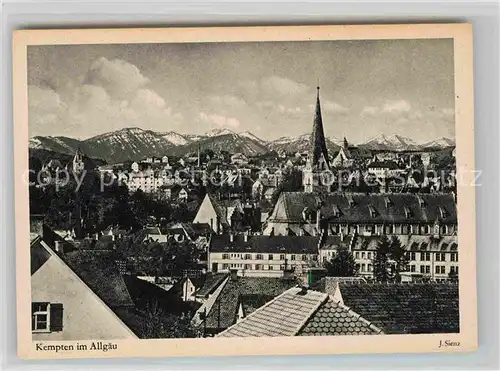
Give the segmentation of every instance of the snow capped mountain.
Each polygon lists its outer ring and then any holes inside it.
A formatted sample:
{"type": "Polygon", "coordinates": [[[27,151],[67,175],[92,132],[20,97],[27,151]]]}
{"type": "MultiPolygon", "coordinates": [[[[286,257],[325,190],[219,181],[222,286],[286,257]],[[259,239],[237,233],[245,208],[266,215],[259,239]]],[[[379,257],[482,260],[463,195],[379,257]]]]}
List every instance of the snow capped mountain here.
{"type": "Polygon", "coordinates": [[[239,133],[239,136],[248,138],[260,143],[263,145],[266,145],[267,143],[267,142],[254,135],[254,134],[248,131],[244,131],[244,132],[239,133]]]}
{"type": "Polygon", "coordinates": [[[266,153],[269,151],[264,141],[261,140],[251,133],[247,132],[238,134],[228,129],[216,129],[207,133],[206,136],[196,141],[193,141],[185,145],[176,147],[172,150],[174,155],[183,155],[196,152],[199,147],[202,151],[208,149],[215,152],[226,151],[233,154],[236,153],[242,153],[248,156],[266,153]]]}
{"type": "Polygon", "coordinates": [[[427,142],[421,145],[422,148],[444,148],[451,147],[455,146],[455,141],[451,139],[445,137],[441,137],[441,138],[427,142]]]}
{"type": "Polygon", "coordinates": [[[226,128],[223,128],[219,129],[214,129],[206,133],[205,134],[206,137],[213,137],[225,135],[236,135],[236,133],[226,128]]]}
{"type": "MultiPolygon", "coordinates": [[[[296,152],[304,152],[310,150],[310,143],[311,133],[306,133],[295,137],[291,137],[287,136],[281,137],[273,141],[268,143],[268,147],[272,150],[280,152],[283,151],[291,153],[296,152]]],[[[327,149],[331,153],[336,152],[340,147],[328,138],[326,138],[327,149]]]]}
{"type": "Polygon", "coordinates": [[[368,149],[377,150],[399,151],[408,150],[415,150],[419,148],[418,144],[413,141],[412,139],[398,135],[394,134],[388,136],[384,134],[380,134],[359,145],[368,149]]]}
{"type": "Polygon", "coordinates": [[[103,158],[111,162],[121,162],[127,160],[139,160],[148,156],[160,156],[165,154],[173,145],[166,139],[157,133],[151,131],[138,128],[126,128],[120,130],[95,136],[84,141],[87,152],[91,152],[93,156],[103,158]]]}
{"type": "Polygon", "coordinates": [[[191,134],[183,134],[183,138],[184,136],[188,141],[192,142],[200,140],[205,138],[207,137],[203,135],[191,134]]]}
{"type": "Polygon", "coordinates": [[[160,135],[169,142],[173,145],[184,145],[191,142],[191,139],[185,138],[187,137],[183,135],[172,131],[171,132],[161,133],[157,133],[160,135]]]}
{"type": "Polygon", "coordinates": [[[43,149],[57,152],[67,154],[74,154],[77,149],[80,145],[80,141],[76,139],[60,136],[55,137],[53,136],[49,136],[45,137],[41,136],[37,136],[29,139],[29,148],[36,149],[43,149]]]}
{"type": "Polygon", "coordinates": [[[339,146],[342,146],[343,144],[343,139],[344,138],[340,139],[339,138],[332,136],[331,136],[326,139],[333,143],[339,146]]]}

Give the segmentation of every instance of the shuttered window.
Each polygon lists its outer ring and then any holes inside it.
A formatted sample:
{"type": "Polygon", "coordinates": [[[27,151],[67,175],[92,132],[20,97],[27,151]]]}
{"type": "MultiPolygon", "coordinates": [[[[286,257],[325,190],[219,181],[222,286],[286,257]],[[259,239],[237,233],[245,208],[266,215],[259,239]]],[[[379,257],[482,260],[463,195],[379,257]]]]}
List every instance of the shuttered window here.
{"type": "Polygon", "coordinates": [[[32,332],[58,332],[63,330],[63,304],[59,303],[37,302],[32,302],[32,332]]]}

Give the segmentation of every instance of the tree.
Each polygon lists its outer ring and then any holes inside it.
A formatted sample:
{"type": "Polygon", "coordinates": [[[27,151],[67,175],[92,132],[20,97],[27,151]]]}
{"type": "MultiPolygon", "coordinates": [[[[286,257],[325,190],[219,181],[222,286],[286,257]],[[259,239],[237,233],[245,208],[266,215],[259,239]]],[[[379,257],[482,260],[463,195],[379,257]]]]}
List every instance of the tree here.
{"type": "Polygon", "coordinates": [[[392,261],[393,273],[393,277],[396,282],[401,282],[401,272],[404,272],[409,261],[407,256],[405,247],[401,243],[401,242],[397,236],[392,236],[392,237],[389,243],[389,257],[392,261]]]}
{"type": "Polygon", "coordinates": [[[348,249],[344,247],[340,247],[337,252],[337,253],[331,260],[326,262],[324,267],[327,269],[327,275],[335,277],[352,277],[357,274],[357,270],[355,260],[352,253],[348,249]]]}
{"type": "Polygon", "coordinates": [[[191,326],[189,316],[185,315],[178,316],[164,312],[160,307],[156,301],[148,303],[148,304],[142,317],[140,329],[141,334],[141,338],[147,339],[158,338],[192,338],[196,337],[196,330],[191,326]]]}
{"type": "Polygon", "coordinates": [[[390,278],[390,274],[389,269],[390,265],[389,260],[390,246],[390,242],[387,236],[383,235],[379,241],[378,241],[373,260],[372,259],[373,267],[374,279],[379,282],[388,282],[390,278]]]}

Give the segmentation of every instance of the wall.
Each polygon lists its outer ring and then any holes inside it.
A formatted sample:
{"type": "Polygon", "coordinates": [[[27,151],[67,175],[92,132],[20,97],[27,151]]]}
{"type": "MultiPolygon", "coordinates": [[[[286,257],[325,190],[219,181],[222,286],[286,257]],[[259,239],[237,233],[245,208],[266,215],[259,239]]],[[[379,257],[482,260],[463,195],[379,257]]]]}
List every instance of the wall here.
{"type": "Polygon", "coordinates": [[[63,303],[63,331],[48,333],[33,333],[33,340],[84,340],[97,339],[101,340],[114,339],[137,338],[102,301],[56,256],[51,256],[31,277],[32,302],[63,303]]]}

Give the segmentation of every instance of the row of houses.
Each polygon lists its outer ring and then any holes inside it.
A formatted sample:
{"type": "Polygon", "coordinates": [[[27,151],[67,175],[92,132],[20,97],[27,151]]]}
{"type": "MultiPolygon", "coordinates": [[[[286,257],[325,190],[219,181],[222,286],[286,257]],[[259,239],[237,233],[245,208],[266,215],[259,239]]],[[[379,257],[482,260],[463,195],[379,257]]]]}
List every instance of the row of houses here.
{"type": "MultiPolygon", "coordinates": [[[[317,236],[275,236],[253,235],[213,235],[210,240],[208,254],[208,270],[214,273],[227,273],[233,270],[240,276],[249,277],[285,277],[292,274],[298,277],[305,277],[311,268],[318,268],[334,258],[340,248],[346,248],[353,254],[360,277],[373,278],[373,262],[378,244],[382,236],[366,236],[354,234],[355,235],[317,236]]],[[[402,281],[414,281],[424,277],[436,281],[443,281],[448,279],[450,274],[458,274],[459,268],[458,240],[456,235],[444,236],[437,237],[420,235],[389,235],[388,238],[397,237],[406,251],[407,264],[402,275],[402,281]]]]}

